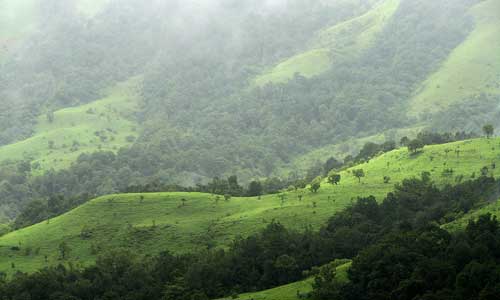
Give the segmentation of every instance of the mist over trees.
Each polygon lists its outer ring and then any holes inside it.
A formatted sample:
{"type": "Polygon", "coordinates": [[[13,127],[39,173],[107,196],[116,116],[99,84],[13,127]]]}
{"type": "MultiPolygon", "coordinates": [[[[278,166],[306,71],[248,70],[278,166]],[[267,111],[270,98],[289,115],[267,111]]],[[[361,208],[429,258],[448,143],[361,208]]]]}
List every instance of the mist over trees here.
{"type": "Polygon", "coordinates": [[[40,17],[44,30],[33,35],[23,48],[0,66],[0,98],[2,107],[0,145],[23,139],[31,135],[38,115],[64,107],[87,103],[102,97],[103,89],[134,76],[143,76],[140,92],[142,100],[141,108],[134,118],[141,125],[142,133],[135,143],[138,151],[147,152],[160,161],[171,174],[179,171],[192,172],[209,178],[236,172],[244,179],[254,175],[267,176],[279,165],[288,163],[294,156],[324,145],[342,141],[350,137],[365,136],[393,128],[399,128],[412,124],[402,112],[415,85],[425,78],[467,34],[471,28],[471,19],[452,17],[463,14],[470,1],[402,1],[395,15],[377,38],[375,43],[355,60],[342,61],[329,71],[319,76],[308,78],[298,75],[287,83],[272,83],[259,87],[251,83],[255,77],[271,66],[302,51],[317,31],[363,13],[374,3],[367,1],[342,2],[293,0],[283,1],[154,1],[122,0],[111,4],[90,20],[78,15],[73,2],[47,1],[40,17]],[[432,30],[415,30],[415,28],[432,28],[432,30]]]}

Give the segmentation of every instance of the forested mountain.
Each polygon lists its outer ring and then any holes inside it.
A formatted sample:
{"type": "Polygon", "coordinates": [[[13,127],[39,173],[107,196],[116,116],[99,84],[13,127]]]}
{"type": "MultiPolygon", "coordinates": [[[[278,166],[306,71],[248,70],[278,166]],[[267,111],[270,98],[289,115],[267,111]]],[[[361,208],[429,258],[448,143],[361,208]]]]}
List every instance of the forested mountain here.
{"type": "Polygon", "coordinates": [[[317,149],[357,138],[367,138],[383,134],[390,139],[398,139],[408,130],[427,127],[436,130],[478,131],[485,122],[498,120],[498,65],[494,55],[483,57],[481,50],[493,52],[498,45],[498,1],[452,0],[379,0],[307,1],[303,0],[215,1],[155,0],[147,3],[137,0],[102,1],[80,0],[64,1],[4,0],[0,2],[2,20],[0,32],[0,153],[2,164],[0,191],[3,213],[11,218],[31,200],[46,199],[46,193],[37,192],[38,182],[50,183],[50,193],[76,197],[72,182],[84,180],[93,196],[122,191],[128,186],[152,183],[192,185],[235,174],[244,184],[253,179],[275,176],[277,167],[291,171],[286,177],[296,179],[304,175],[296,171],[294,159],[317,149]],[[470,88],[465,82],[449,79],[448,72],[461,72],[459,61],[464,51],[470,69],[489,74],[489,84],[470,88]],[[454,90],[445,102],[436,90],[454,90]],[[97,151],[106,151],[94,155],[78,156],[97,151]],[[474,54],[463,50],[475,46],[474,54]],[[488,46],[475,47],[485,40],[488,46]]]}

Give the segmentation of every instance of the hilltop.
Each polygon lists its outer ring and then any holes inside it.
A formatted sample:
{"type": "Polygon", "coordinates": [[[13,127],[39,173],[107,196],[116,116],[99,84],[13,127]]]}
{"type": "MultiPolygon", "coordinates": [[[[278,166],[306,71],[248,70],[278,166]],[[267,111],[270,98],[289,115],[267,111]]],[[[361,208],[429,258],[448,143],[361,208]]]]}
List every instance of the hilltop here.
{"type": "Polygon", "coordinates": [[[206,247],[225,247],[236,237],[250,235],[274,220],[294,229],[301,230],[309,226],[316,229],[335,213],[343,209],[358,197],[373,195],[380,200],[393,189],[393,185],[406,178],[417,176],[422,172],[430,172],[432,180],[440,184],[452,184],[481,174],[481,169],[487,165],[490,174],[497,176],[500,172],[494,167],[500,158],[500,139],[476,139],[440,145],[426,146],[422,153],[413,155],[403,148],[383,154],[364,163],[340,172],[342,179],[338,187],[323,182],[317,194],[304,190],[285,192],[283,201],[279,195],[267,195],[259,197],[234,197],[225,202],[224,197],[198,193],[166,193],[109,195],[91,201],[63,215],[35,225],[12,232],[0,238],[0,269],[12,272],[16,270],[33,271],[48,264],[59,264],[58,247],[63,240],[71,247],[71,262],[89,265],[101,251],[119,247],[126,247],[141,253],[157,253],[167,248],[177,253],[196,251],[206,247]],[[366,175],[360,182],[352,175],[352,171],[362,168],[366,175]],[[390,177],[390,182],[384,183],[384,176],[390,177]],[[300,202],[298,195],[303,195],[300,202]]]}

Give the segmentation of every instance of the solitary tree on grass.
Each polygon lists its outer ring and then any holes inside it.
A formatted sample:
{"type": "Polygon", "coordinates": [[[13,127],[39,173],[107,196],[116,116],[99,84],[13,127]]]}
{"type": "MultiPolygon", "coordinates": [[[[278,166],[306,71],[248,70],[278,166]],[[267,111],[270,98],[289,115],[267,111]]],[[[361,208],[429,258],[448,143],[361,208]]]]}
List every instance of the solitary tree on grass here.
{"type": "Polygon", "coordinates": [[[408,143],[408,149],[411,153],[415,154],[416,153],[420,150],[424,148],[425,144],[420,140],[418,139],[414,139],[408,143]]]}
{"type": "Polygon", "coordinates": [[[493,136],[494,132],[494,127],[490,124],[486,124],[488,125],[483,126],[483,131],[487,138],[491,138],[489,137],[493,136]]]}
{"type": "Polygon", "coordinates": [[[316,193],[319,189],[321,186],[321,177],[318,176],[311,182],[310,186],[310,190],[314,193],[316,193]]]}
{"type": "Polygon", "coordinates": [[[363,169],[357,169],[353,170],[353,175],[357,178],[359,183],[361,182],[361,178],[365,177],[365,173],[363,169]]]}

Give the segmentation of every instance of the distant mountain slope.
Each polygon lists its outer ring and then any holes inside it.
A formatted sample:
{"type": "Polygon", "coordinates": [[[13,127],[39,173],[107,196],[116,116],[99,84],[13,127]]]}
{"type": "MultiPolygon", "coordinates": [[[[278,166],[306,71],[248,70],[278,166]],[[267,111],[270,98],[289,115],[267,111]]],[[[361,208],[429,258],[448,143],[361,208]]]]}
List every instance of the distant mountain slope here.
{"type": "Polygon", "coordinates": [[[124,83],[120,84],[110,90],[104,98],[81,106],[62,109],[39,117],[33,136],[25,140],[0,147],[0,157],[4,160],[27,160],[32,162],[33,174],[42,174],[46,170],[67,168],[81,154],[100,150],[105,151],[116,151],[121,148],[132,144],[138,135],[138,125],[134,120],[134,113],[138,110],[137,95],[137,85],[140,81],[139,77],[124,83]]]}
{"type": "Polygon", "coordinates": [[[364,14],[319,31],[312,39],[309,43],[312,49],[287,59],[263,74],[256,77],[255,83],[260,86],[270,83],[285,83],[297,74],[301,75],[308,78],[324,73],[336,64],[350,60],[355,60],[369,47],[370,47],[397,9],[399,4],[399,0],[384,0],[374,5],[374,7],[364,14]]]}
{"type": "MultiPolygon", "coordinates": [[[[375,195],[379,201],[393,189],[393,185],[406,178],[419,175],[425,171],[430,172],[432,179],[440,184],[453,183],[471,178],[472,174],[479,176],[482,167],[498,162],[500,155],[500,139],[478,139],[427,147],[420,154],[410,155],[406,148],[398,149],[375,158],[366,163],[341,172],[342,179],[340,185],[333,186],[324,182],[316,194],[308,191],[286,192],[283,202],[278,195],[267,195],[260,198],[240,198],[234,197],[227,201],[223,197],[196,193],[171,193],[110,195],[93,200],[61,216],[8,234],[0,238],[0,269],[12,273],[18,270],[33,271],[46,265],[59,263],[58,245],[65,240],[72,250],[70,262],[87,264],[92,263],[96,255],[105,249],[120,247],[130,248],[140,253],[156,253],[162,250],[169,249],[177,253],[195,251],[208,246],[226,247],[237,235],[249,236],[273,220],[279,221],[288,227],[300,230],[308,226],[317,228],[336,212],[342,210],[357,197],[375,195]],[[352,174],[352,169],[363,169],[366,175],[360,182],[352,174]],[[390,183],[384,183],[384,176],[391,177],[390,183]],[[301,202],[298,197],[299,193],[304,196],[301,202]],[[16,268],[10,268],[13,262],[16,268]]],[[[490,168],[491,175],[500,176],[500,168],[490,168]]]]}
{"type": "Polygon", "coordinates": [[[454,50],[440,68],[424,82],[422,88],[411,101],[410,114],[435,113],[443,110],[453,105],[462,105],[462,102],[480,102],[482,94],[500,94],[500,1],[494,0],[486,0],[479,3],[470,10],[475,20],[475,27],[463,43],[454,50]]]}
{"type": "MultiPolygon", "coordinates": [[[[0,63],[0,146],[0,159],[29,159],[34,170],[41,161],[41,170],[64,169],[80,154],[102,149],[114,151],[123,146],[116,160],[128,166],[110,166],[102,180],[95,180],[89,189],[101,191],[97,195],[113,193],[130,183],[121,179],[120,167],[137,177],[140,183],[155,180],[173,184],[193,185],[218,177],[237,175],[241,182],[292,172],[300,175],[324,155],[336,155],[339,160],[362,141],[398,138],[408,128],[429,128],[433,130],[480,130],[484,123],[499,120],[492,112],[500,112],[496,98],[480,99],[477,106],[469,106],[470,100],[451,106],[456,112],[443,111],[443,115],[408,112],[414,108],[432,105],[424,101],[411,102],[424,81],[439,70],[458,46],[476,36],[494,39],[494,5],[492,1],[483,2],[471,10],[477,0],[358,0],[326,1],[290,0],[271,3],[267,0],[245,1],[221,1],[216,5],[203,5],[203,1],[162,0],[158,1],[122,0],[112,2],[92,0],[44,1],[38,14],[30,12],[36,0],[3,0],[22,18],[3,27],[8,33],[39,23],[37,15],[42,16],[43,28],[23,36],[22,43],[0,63]],[[144,80],[137,92],[135,125],[121,118],[112,125],[97,122],[85,111],[119,83],[137,75],[144,80]],[[47,125],[45,113],[56,110],[56,115],[65,114],[92,127],[84,134],[66,122],[47,125]],[[94,133],[108,128],[123,135],[102,144],[91,142],[94,133]],[[492,21],[474,22],[471,11],[484,11],[490,15],[492,21]],[[54,151],[47,150],[50,139],[61,146],[54,151]],[[74,141],[78,142],[80,151],[69,151],[74,141]],[[135,142],[122,142],[129,135],[136,136],[135,142]],[[18,11],[22,3],[31,9],[18,11]],[[134,126],[142,130],[130,135],[134,126]]],[[[1,187],[0,215],[14,216],[31,200],[29,183],[21,185],[15,176],[5,175],[0,181],[10,183],[1,187]]],[[[495,68],[494,48],[491,55],[481,56],[495,68]]],[[[71,188],[57,189],[53,192],[73,196],[71,188]]],[[[486,15],[477,14],[477,20],[489,20],[486,15]]],[[[98,164],[112,164],[110,160],[90,162],[98,164]]],[[[117,97],[112,105],[121,106],[117,97]]]]}

